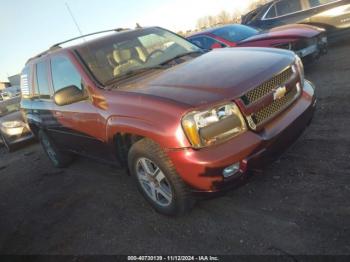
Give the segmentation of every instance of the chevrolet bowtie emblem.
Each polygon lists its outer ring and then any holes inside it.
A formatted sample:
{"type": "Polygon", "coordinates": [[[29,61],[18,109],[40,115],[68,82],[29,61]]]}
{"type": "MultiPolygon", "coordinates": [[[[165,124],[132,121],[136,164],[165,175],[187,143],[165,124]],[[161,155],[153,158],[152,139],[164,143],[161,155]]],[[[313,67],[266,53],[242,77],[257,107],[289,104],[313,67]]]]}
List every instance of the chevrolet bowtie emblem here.
{"type": "Polygon", "coordinates": [[[285,86],[281,87],[280,87],[275,90],[273,94],[274,100],[278,100],[284,97],[287,91],[285,86]]]}

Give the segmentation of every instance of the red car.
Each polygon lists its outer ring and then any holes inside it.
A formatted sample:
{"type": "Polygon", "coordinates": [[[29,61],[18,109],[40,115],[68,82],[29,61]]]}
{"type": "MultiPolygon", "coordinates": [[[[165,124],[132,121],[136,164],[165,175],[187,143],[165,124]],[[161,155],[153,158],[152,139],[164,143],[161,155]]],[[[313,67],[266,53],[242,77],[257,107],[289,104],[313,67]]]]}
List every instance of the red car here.
{"type": "Polygon", "coordinates": [[[215,48],[232,47],[273,47],[291,50],[295,52],[300,57],[305,61],[314,60],[327,52],[327,37],[324,29],[308,25],[301,25],[297,24],[278,27],[265,31],[261,31],[249,26],[238,24],[232,24],[214,28],[191,35],[188,39],[193,43],[202,48],[210,50],[215,48]]]}
{"type": "Polygon", "coordinates": [[[22,112],[32,132],[36,135],[54,166],[65,167],[73,160],[76,154],[96,159],[128,169],[139,190],[157,211],[169,215],[178,215],[190,210],[195,201],[194,195],[222,191],[245,180],[249,171],[269,162],[292,143],[311,121],[316,104],[314,85],[305,79],[303,65],[299,57],[292,52],[279,49],[257,48],[243,48],[223,49],[213,52],[206,52],[186,40],[167,30],[156,27],[131,30],[112,30],[109,35],[99,36],[95,33],[95,39],[85,41],[78,45],[62,46],[76,39],[63,42],[30,59],[22,72],[22,112]]]}

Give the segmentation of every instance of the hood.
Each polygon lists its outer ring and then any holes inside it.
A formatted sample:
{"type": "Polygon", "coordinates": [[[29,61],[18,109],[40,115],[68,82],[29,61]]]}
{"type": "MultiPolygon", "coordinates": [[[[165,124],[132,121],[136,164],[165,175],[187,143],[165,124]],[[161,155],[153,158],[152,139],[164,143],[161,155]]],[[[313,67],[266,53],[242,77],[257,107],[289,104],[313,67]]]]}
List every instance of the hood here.
{"type": "Polygon", "coordinates": [[[325,30],[314,26],[298,24],[295,24],[291,25],[287,25],[274,28],[269,30],[263,31],[256,35],[248,38],[240,42],[242,43],[254,41],[281,38],[311,38],[316,36],[325,31],[325,30]]]}
{"type": "Polygon", "coordinates": [[[10,113],[6,115],[5,115],[0,118],[0,124],[5,122],[12,121],[23,121],[23,119],[22,115],[20,111],[15,111],[10,113]]]}
{"type": "Polygon", "coordinates": [[[191,60],[165,70],[159,70],[128,82],[118,88],[125,91],[154,96],[172,100],[176,102],[193,106],[198,106],[203,104],[214,103],[225,100],[231,100],[241,96],[252,89],[271,78],[289,65],[294,62],[295,56],[292,52],[279,49],[261,48],[228,48],[226,49],[218,49],[205,54],[191,60]]]}

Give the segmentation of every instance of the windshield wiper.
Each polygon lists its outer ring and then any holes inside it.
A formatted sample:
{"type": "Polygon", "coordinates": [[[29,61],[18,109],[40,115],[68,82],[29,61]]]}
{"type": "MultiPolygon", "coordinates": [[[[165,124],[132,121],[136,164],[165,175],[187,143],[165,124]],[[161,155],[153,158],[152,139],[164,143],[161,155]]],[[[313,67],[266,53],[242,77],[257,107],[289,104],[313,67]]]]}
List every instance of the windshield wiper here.
{"type": "Polygon", "coordinates": [[[124,74],[116,78],[113,78],[105,82],[104,85],[107,86],[112,84],[123,80],[138,74],[141,73],[152,70],[159,69],[163,69],[166,67],[163,65],[156,65],[158,66],[153,66],[142,68],[140,68],[128,71],[124,74]]]}
{"type": "Polygon", "coordinates": [[[196,50],[198,51],[193,51],[180,54],[176,56],[161,63],[161,65],[165,65],[173,61],[182,57],[187,56],[193,54],[200,53],[202,54],[206,51],[200,50],[196,50]]]}

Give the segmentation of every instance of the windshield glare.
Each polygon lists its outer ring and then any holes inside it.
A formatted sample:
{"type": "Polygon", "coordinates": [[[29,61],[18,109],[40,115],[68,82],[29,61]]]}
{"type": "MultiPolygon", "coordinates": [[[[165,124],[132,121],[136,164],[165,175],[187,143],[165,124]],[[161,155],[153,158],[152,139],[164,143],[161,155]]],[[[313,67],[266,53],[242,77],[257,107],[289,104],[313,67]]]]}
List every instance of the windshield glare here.
{"type": "Polygon", "coordinates": [[[231,42],[238,42],[253,36],[259,33],[259,31],[253,28],[248,26],[235,24],[235,25],[226,26],[215,30],[214,29],[213,34],[214,34],[231,42]]]}
{"type": "Polygon", "coordinates": [[[77,50],[80,55],[90,70],[100,83],[104,84],[114,79],[117,79],[133,71],[145,69],[159,65],[173,58],[186,53],[200,51],[201,49],[184,39],[166,30],[159,28],[148,28],[146,29],[123,32],[104,38],[95,40],[85,44],[77,50]]]}

